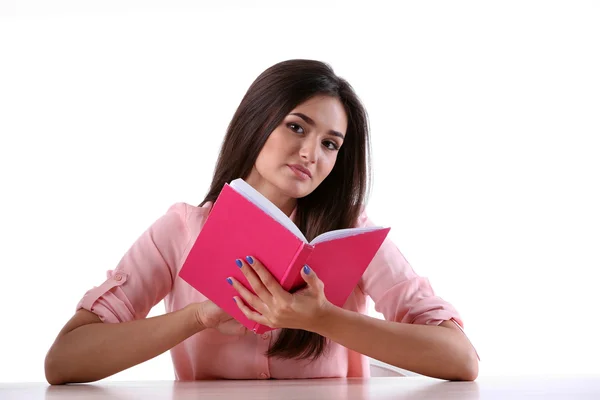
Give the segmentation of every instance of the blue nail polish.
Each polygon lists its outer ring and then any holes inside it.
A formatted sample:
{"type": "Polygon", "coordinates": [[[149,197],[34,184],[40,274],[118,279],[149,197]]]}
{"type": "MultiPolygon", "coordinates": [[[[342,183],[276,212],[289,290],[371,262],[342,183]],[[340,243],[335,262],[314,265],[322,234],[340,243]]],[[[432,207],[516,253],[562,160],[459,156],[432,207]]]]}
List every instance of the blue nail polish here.
{"type": "Polygon", "coordinates": [[[235,261],[238,267],[241,268],[243,265],[241,260],[237,259],[235,261]]]}
{"type": "Polygon", "coordinates": [[[226,278],[227,282],[231,285],[233,285],[233,282],[231,278],[226,278]]]}
{"type": "Polygon", "coordinates": [[[236,303],[237,303],[236,299],[234,298],[236,297],[233,297],[233,301],[236,303]]]}
{"type": "Polygon", "coordinates": [[[305,274],[307,274],[307,276],[310,272],[311,271],[308,265],[304,265],[303,269],[305,274]]]}
{"type": "Polygon", "coordinates": [[[246,256],[246,259],[250,265],[252,265],[254,261],[252,257],[250,256],[246,256]]]}

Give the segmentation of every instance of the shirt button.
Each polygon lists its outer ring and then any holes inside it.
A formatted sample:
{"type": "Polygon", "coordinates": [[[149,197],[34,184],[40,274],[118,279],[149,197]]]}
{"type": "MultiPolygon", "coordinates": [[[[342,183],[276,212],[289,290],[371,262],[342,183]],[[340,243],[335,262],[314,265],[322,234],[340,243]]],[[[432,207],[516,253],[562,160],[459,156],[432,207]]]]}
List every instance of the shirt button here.
{"type": "Polygon", "coordinates": [[[263,372],[263,373],[260,374],[260,378],[265,379],[269,376],[267,374],[263,372]]]}
{"type": "Polygon", "coordinates": [[[116,274],[114,277],[115,280],[117,281],[121,281],[122,279],[122,275],[120,274],[116,274]]]}
{"type": "Polygon", "coordinates": [[[269,334],[267,333],[263,334],[262,333],[261,337],[263,340],[267,340],[269,338],[269,334]]]}

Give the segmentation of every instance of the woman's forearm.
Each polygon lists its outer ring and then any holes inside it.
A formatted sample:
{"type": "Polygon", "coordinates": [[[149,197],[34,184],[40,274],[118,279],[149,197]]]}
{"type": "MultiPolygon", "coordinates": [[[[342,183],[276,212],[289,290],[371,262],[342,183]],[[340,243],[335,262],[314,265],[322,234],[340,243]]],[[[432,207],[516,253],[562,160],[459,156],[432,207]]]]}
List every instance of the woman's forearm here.
{"type": "Polygon", "coordinates": [[[450,380],[474,380],[478,373],[478,360],[475,352],[465,335],[450,321],[446,321],[439,326],[412,324],[381,320],[337,307],[332,306],[313,330],[323,336],[348,348],[370,357],[406,370],[436,378],[450,380]]]}
{"type": "Polygon", "coordinates": [[[95,381],[109,376],[155,357],[170,349],[187,338],[203,329],[195,317],[195,309],[189,306],[180,310],[156,317],[120,323],[88,323],[59,336],[47,354],[45,363],[46,377],[49,383],[58,384],[95,381]]]}

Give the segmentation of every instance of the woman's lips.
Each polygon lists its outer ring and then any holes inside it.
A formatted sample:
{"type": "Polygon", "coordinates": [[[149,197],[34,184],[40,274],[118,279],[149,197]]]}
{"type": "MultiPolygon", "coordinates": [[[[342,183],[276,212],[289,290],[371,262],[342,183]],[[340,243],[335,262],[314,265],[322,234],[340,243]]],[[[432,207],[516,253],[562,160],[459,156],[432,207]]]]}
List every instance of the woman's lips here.
{"type": "Polygon", "coordinates": [[[303,180],[307,180],[310,179],[310,176],[304,172],[294,166],[290,165],[287,166],[294,172],[294,173],[297,177],[303,180]]]}

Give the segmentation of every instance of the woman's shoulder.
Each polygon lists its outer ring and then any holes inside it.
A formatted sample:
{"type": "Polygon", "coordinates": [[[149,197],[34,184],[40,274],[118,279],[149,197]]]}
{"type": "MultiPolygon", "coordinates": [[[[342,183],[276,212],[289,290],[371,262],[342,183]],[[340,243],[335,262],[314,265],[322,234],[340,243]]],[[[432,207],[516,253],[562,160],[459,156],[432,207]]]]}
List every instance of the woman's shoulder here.
{"type": "Polygon", "coordinates": [[[366,205],[362,205],[360,209],[360,211],[355,223],[355,227],[361,228],[364,227],[374,226],[375,225],[371,219],[369,218],[366,205]]]}
{"type": "Polygon", "coordinates": [[[176,202],[169,206],[165,214],[165,218],[173,221],[177,220],[177,222],[185,224],[193,231],[203,225],[212,207],[213,202],[207,202],[200,206],[192,205],[186,202],[176,202]]]}
{"type": "Polygon", "coordinates": [[[207,216],[212,206],[212,202],[207,202],[200,206],[195,206],[190,204],[186,202],[176,202],[169,206],[166,212],[175,214],[183,217],[194,216],[207,216]]]}

